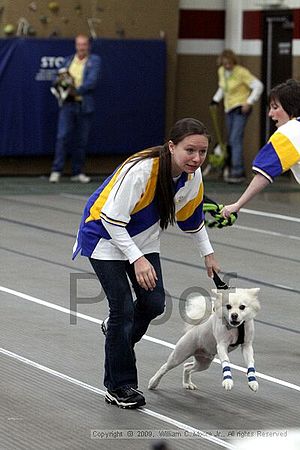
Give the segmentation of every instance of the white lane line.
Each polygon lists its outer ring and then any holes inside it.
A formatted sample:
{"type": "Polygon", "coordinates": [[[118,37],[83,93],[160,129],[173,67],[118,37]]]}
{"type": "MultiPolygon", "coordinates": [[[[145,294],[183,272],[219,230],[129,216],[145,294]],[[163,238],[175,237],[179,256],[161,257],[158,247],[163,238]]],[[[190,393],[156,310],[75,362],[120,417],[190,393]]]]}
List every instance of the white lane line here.
{"type": "Polygon", "coordinates": [[[240,212],[253,215],[262,216],[270,218],[274,218],[282,220],[296,222],[300,223],[300,218],[296,217],[283,215],[279,214],[272,213],[261,211],[244,208],[241,208],[240,212]]]}
{"type": "MultiPolygon", "coordinates": [[[[268,235],[273,236],[295,240],[300,240],[300,236],[289,235],[282,233],[250,227],[234,224],[234,229],[238,229],[246,231],[254,232],[268,235]]],[[[241,208],[240,212],[245,212],[243,213],[249,214],[268,217],[273,218],[277,218],[283,220],[295,222],[300,222],[300,218],[295,217],[291,216],[286,216],[278,214],[271,213],[248,209],[246,208],[241,208]]],[[[74,199],[86,199],[86,197],[78,195],[69,194],[65,194],[61,193],[60,195],[67,198],[74,199]]],[[[169,231],[168,234],[172,234],[177,235],[169,231]]]]}
{"type": "MultiPolygon", "coordinates": [[[[265,211],[253,210],[254,209],[241,208],[240,212],[242,212],[246,214],[248,214],[266,217],[270,218],[274,218],[287,221],[296,222],[300,223],[300,218],[297,217],[278,214],[265,211]]],[[[87,200],[87,196],[78,195],[61,193],[60,196],[63,197],[76,200],[77,199],[87,200]]]]}
{"type": "MultiPolygon", "coordinates": [[[[105,392],[100,389],[88,384],[62,373],[45,366],[22,356],[0,347],[0,353],[14,359],[61,379],[102,396],[105,396],[105,392]]],[[[236,447],[226,442],[203,431],[190,426],[182,422],[180,422],[169,417],[156,412],[145,408],[141,408],[136,411],[150,416],[181,429],[195,434],[203,439],[214,443],[222,447],[229,449],[235,449],[236,447]]]]}
{"type": "MultiPolygon", "coordinates": [[[[57,310],[64,313],[73,315],[77,317],[94,323],[101,324],[102,320],[83,314],[74,312],[67,308],[62,307],[29,295],[20,292],[0,285],[0,291],[10,294],[16,297],[24,299],[47,307],[53,309],[57,310]]],[[[300,386],[297,385],[259,372],[256,372],[256,375],[262,379],[269,381],[282,386],[290,388],[297,391],[300,391],[300,386]]],[[[159,345],[173,349],[175,348],[175,344],[172,344],[166,341],[159,339],[146,335],[144,335],[142,339],[146,340],[159,345]]],[[[245,368],[241,366],[230,364],[235,369],[242,372],[246,372],[245,368]]],[[[219,364],[221,363],[216,357],[213,361],[219,364]]]]}
{"type": "MultiPolygon", "coordinates": [[[[102,320],[80,313],[72,311],[71,310],[37,298],[2,286],[0,286],[0,291],[2,291],[15,296],[47,307],[53,309],[57,310],[64,313],[73,315],[83,319],[94,323],[101,324],[102,320]]],[[[300,391],[300,386],[269,376],[259,372],[255,373],[261,378],[292,389],[300,391]]],[[[159,345],[162,345],[168,348],[174,349],[176,345],[144,334],[143,339],[159,345]]],[[[242,372],[246,372],[246,369],[242,367],[237,365],[231,364],[232,367],[242,372]]],[[[221,363],[216,357],[213,361],[219,364],[221,363]]]]}
{"type": "Polygon", "coordinates": [[[250,227],[235,224],[233,225],[234,229],[238,229],[247,231],[259,233],[278,237],[291,239],[296,240],[300,240],[300,237],[298,236],[293,235],[289,235],[282,233],[266,230],[250,227]]]}
{"type": "MultiPolygon", "coordinates": [[[[264,234],[268,235],[282,238],[286,238],[296,240],[300,240],[299,236],[292,235],[288,235],[283,233],[270,231],[257,228],[239,225],[238,226],[235,222],[232,229],[239,229],[244,231],[264,234]]],[[[171,231],[166,231],[165,233],[169,235],[178,236],[183,237],[190,238],[190,236],[185,236],[187,235],[182,233],[171,231]]]]}

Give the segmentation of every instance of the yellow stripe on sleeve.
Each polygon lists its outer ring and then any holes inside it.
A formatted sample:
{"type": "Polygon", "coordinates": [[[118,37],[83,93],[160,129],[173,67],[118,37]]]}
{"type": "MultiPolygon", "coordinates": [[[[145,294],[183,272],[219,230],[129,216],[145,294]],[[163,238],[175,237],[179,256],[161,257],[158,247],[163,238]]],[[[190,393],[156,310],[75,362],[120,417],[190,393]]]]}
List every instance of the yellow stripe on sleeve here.
{"type": "Polygon", "coordinates": [[[117,170],[115,174],[107,185],[99,195],[97,199],[94,203],[90,210],[90,214],[85,221],[85,223],[87,223],[94,220],[99,220],[100,218],[100,214],[103,207],[106,202],[109,195],[112,189],[113,188],[122,168],[123,168],[127,161],[125,161],[123,165],[117,170]]]}
{"type": "Polygon", "coordinates": [[[276,132],[270,139],[270,143],[271,142],[279,158],[284,172],[291,168],[295,164],[299,161],[300,157],[299,153],[294,146],[287,136],[280,132],[276,132]]]}
{"type": "Polygon", "coordinates": [[[159,159],[158,157],[153,159],[153,163],[150,177],[147,183],[144,194],[138,202],[132,212],[132,214],[136,213],[141,210],[148,206],[153,200],[155,193],[158,172],[159,166],[159,159]]]}
{"type": "Polygon", "coordinates": [[[194,212],[201,202],[202,202],[203,198],[204,189],[203,182],[202,182],[199,189],[197,196],[193,199],[188,202],[183,208],[178,211],[177,210],[176,217],[177,221],[184,221],[191,217],[194,212]]]}

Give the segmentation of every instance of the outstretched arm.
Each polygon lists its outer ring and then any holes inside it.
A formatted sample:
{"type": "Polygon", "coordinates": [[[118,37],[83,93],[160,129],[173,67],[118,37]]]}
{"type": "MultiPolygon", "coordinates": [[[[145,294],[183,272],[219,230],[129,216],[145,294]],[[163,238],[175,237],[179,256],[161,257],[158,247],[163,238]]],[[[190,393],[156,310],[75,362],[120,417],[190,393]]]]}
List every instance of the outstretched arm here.
{"type": "Polygon", "coordinates": [[[263,190],[270,183],[268,179],[262,175],[258,173],[253,179],[239,199],[235,203],[228,205],[224,206],[224,207],[221,211],[222,217],[228,218],[232,212],[237,212],[257,194],[263,190]]]}
{"type": "Polygon", "coordinates": [[[220,267],[216,259],[215,258],[214,253],[207,255],[204,258],[207,274],[209,278],[213,278],[214,272],[218,272],[220,271],[220,267]]]}
{"type": "Polygon", "coordinates": [[[207,272],[208,277],[213,278],[213,271],[217,272],[221,271],[219,265],[215,258],[213,249],[210,242],[205,226],[204,226],[197,232],[192,234],[194,242],[200,253],[201,257],[204,257],[204,260],[207,272]]]}

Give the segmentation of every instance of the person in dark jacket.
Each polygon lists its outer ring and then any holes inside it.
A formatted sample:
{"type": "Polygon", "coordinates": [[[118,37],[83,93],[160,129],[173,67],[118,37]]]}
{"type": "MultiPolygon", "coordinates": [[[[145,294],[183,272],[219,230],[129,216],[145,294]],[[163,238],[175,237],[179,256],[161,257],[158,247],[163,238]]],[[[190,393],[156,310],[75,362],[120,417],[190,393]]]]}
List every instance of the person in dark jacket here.
{"type": "Polygon", "coordinates": [[[60,69],[66,69],[73,80],[73,85],[70,90],[68,95],[61,104],[58,121],[58,125],[54,159],[49,180],[52,184],[59,182],[64,166],[67,153],[70,151],[72,162],[72,172],[71,181],[85,183],[89,182],[90,178],[84,174],[84,167],[86,151],[95,108],[95,102],[94,95],[100,77],[101,69],[101,59],[98,55],[90,53],[90,44],[88,36],[79,33],[75,39],[76,54],[66,57],[60,69]]]}

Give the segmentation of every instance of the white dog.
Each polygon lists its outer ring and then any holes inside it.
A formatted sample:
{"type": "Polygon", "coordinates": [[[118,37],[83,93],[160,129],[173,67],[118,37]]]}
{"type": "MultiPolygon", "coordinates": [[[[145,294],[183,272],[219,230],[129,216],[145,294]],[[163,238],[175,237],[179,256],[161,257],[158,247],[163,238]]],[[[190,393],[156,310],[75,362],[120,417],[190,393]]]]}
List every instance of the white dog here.
{"type": "Polygon", "coordinates": [[[223,377],[222,385],[227,390],[232,390],[233,382],[228,353],[241,345],[243,356],[247,369],[248,385],[252,391],[258,391],[258,384],[255,374],[253,349],[252,344],[254,336],[254,318],[260,309],[260,305],[257,296],[260,288],[247,289],[237,288],[224,291],[212,290],[216,295],[214,306],[214,311],[206,321],[195,326],[185,333],[177,343],[175,348],[166,362],[149,381],[148,389],[153,389],[157,387],[163,375],[192,356],[194,357],[193,362],[184,363],[183,378],[183,387],[187,389],[197,389],[196,385],[191,381],[191,373],[206,370],[211,364],[215,356],[219,357],[222,365],[223,377]]]}

